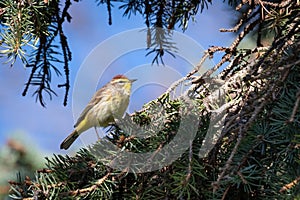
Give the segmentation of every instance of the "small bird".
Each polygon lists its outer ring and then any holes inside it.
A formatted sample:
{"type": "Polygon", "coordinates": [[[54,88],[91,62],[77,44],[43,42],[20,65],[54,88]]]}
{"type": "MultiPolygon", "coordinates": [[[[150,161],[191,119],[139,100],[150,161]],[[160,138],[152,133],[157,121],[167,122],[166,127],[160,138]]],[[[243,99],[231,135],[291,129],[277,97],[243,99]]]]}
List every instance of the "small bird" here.
{"type": "Polygon", "coordinates": [[[96,92],[86,107],[82,112],[75,125],[74,126],[74,131],[61,143],[60,148],[67,150],[71,145],[79,136],[79,135],[93,126],[97,132],[96,126],[106,127],[116,119],[120,119],[123,115],[128,106],[131,92],[131,88],[132,84],[137,79],[129,79],[123,75],[117,75],[109,82],[97,91],[96,92]]]}

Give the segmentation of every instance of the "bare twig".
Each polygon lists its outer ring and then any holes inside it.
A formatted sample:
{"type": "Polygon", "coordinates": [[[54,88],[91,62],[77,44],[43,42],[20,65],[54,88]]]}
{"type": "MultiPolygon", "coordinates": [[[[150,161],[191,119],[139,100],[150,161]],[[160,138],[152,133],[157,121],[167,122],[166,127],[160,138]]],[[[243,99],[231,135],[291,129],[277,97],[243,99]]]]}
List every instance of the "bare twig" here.
{"type": "Polygon", "coordinates": [[[185,81],[188,80],[192,79],[191,76],[198,72],[203,65],[203,64],[208,57],[209,55],[210,54],[206,51],[202,57],[199,63],[195,66],[193,70],[184,77],[178,80],[171,85],[164,94],[168,94],[172,92],[179,85],[185,81]]]}
{"type": "Polygon", "coordinates": [[[183,184],[187,184],[192,175],[192,158],[193,152],[192,145],[193,141],[191,140],[188,142],[190,143],[189,146],[189,161],[188,165],[187,174],[184,180],[183,184]]]}
{"type": "Polygon", "coordinates": [[[300,180],[300,176],[296,178],[296,179],[289,183],[283,186],[279,191],[281,193],[282,193],[294,187],[298,184],[300,180]]]}
{"type": "Polygon", "coordinates": [[[95,190],[104,183],[111,174],[109,171],[107,174],[100,179],[98,179],[96,183],[89,187],[81,189],[76,190],[63,193],[60,194],[63,196],[72,196],[74,197],[82,194],[89,193],[95,190]]]}
{"type": "Polygon", "coordinates": [[[231,185],[230,185],[226,188],[225,192],[224,192],[221,200],[225,200],[226,198],[226,196],[231,187],[231,185]]]}
{"type": "Polygon", "coordinates": [[[220,185],[221,180],[222,180],[225,175],[225,174],[229,169],[231,166],[232,160],[237,151],[240,144],[242,140],[243,136],[241,133],[242,133],[242,129],[240,127],[240,132],[236,143],[230,155],[230,156],[226,162],[226,163],[223,170],[222,169],[222,173],[219,176],[217,180],[218,181],[216,181],[212,183],[213,189],[213,193],[215,193],[219,187],[220,185]]]}
{"type": "Polygon", "coordinates": [[[289,120],[288,121],[288,122],[292,123],[290,122],[294,122],[297,111],[299,107],[300,97],[300,89],[299,89],[296,95],[296,99],[297,98],[294,105],[292,113],[289,120]]]}

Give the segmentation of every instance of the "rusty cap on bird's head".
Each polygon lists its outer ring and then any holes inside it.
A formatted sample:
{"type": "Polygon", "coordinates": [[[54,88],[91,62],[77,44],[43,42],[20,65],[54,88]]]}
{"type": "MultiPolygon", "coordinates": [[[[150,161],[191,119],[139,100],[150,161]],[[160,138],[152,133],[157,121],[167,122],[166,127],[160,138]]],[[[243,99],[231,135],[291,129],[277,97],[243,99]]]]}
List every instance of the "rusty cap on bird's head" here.
{"type": "Polygon", "coordinates": [[[120,79],[129,79],[125,76],[120,74],[115,76],[114,75],[113,80],[120,79]]]}
{"type": "Polygon", "coordinates": [[[136,81],[138,79],[129,79],[125,76],[120,74],[115,76],[114,76],[112,80],[125,79],[130,80],[132,82],[136,81]]]}

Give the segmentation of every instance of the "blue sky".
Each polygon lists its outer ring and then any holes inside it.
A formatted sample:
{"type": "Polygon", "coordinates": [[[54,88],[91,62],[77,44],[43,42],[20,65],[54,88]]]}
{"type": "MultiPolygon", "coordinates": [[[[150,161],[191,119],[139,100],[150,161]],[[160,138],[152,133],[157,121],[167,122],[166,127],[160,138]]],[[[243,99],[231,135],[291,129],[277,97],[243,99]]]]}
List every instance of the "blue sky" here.
{"type": "MultiPolygon", "coordinates": [[[[106,6],[97,7],[95,1],[83,1],[78,3],[73,3],[70,10],[72,21],[69,25],[66,23],[64,28],[70,45],[73,57],[71,64],[71,75],[70,73],[71,85],[68,104],[65,108],[62,103],[64,93],[63,89],[56,88],[57,84],[63,83],[63,79],[54,77],[53,82],[53,89],[57,92],[58,97],[54,96],[51,102],[48,98],[46,109],[40,106],[31,95],[34,90],[30,90],[27,96],[23,97],[22,92],[30,72],[17,62],[11,69],[8,65],[2,64],[0,68],[0,145],[3,145],[11,137],[16,137],[30,146],[40,149],[46,154],[74,152],[83,145],[79,139],[70,151],[63,151],[59,149],[60,142],[72,131],[74,122],[79,113],[74,113],[73,100],[73,91],[78,71],[92,51],[98,45],[112,37],[123,32],[136,28],[145,28],[142,17],[140,16],[133,16],[129,19],[122,17],[122,13],[117,8],[117,4],[112,11],[112,25],[108,26],[108,18],[106,6]]],[[[204,10],[202,14],[195,15],[195,22],[190,21],[188,29],[184,33],[201,45],[206,49],[211,45],[216,45],[225,46],[232,42],[232,35],[228,33],[220,33],[219,28],[229,28],[232,24],[231,19],[231,11],[225,3],[215,1],[208,10],[204,10]]],[[[113,76],[120,73],[126,73],[134,69],[147,68],[151,63],[151,58],[143,56],[148,52],[142,50],[129,53],[113,61],[103,76],[99,80],[98,88],[105,84],[113,76]]],[[[129,112],[139,109],[144,103],[155,98],[164,91],[165,87],[152,81],[152,84],[145,84],[140,88],[135,88],[129,108],[129,112]]],[[[164,79],[170,75],[165,69],[161,69],[161,73],[141,73],[139,77],[132,77],[140,79],[139,85],[143,84],[142,80],[148,80],[164,79]]],[[[175,68],[183,74],[190,69],[175,65],[184,62],[169,57],[165,62],[168,67],[175,68]]],[[[95,92],[96,87],[81,86],[80,90],[81,94],[87,97],[95,92]]],[[[108,52],[116,50],[125,44],[115,44],[108,52]]],[[[161,66],[152,66],[159,71],[161,66]]],[[[200,60],[202,52],[199,52],[199,60],[200,60]]],[[[107,55],[99,55],[99,59],[104,56],[107,55]]],[[[83,107],[86,100],[83,100],[82,105],[83,107]]],[[[77,111],[83,109],[78,106],[77,111]]]]}

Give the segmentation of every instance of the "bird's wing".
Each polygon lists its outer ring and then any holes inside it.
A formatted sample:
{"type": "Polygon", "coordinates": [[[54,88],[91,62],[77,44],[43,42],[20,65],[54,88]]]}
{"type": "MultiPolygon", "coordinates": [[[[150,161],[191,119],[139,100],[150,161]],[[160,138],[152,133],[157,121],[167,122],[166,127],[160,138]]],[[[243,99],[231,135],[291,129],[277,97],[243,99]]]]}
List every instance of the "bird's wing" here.
{"type": "Polygon", "coordinates": [[[80,123],[85,118],[87,114],[91,109],[92,108],[97,104],[100,102],[103,97],[101,94],[103,92],[103,88],[102,88],[98,90],[94,95],[88,104],[82,112],[79,117],[77,121],[74,126],[75,127],[77,127],[80,123]]]}

